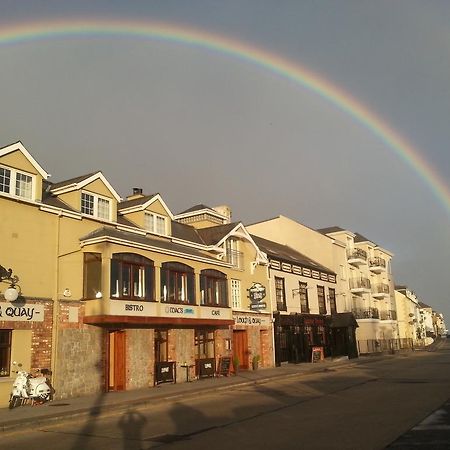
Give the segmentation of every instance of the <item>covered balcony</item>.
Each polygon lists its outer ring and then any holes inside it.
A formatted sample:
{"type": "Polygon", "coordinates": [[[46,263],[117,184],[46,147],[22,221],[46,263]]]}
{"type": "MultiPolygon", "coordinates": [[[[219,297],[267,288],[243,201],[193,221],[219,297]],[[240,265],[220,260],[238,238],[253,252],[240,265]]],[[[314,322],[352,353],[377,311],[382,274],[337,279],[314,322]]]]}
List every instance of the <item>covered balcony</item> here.
{"type": "Polygon", "coordinates": [[[365,264],[367,264],[367,252],[364,250],[359,248],[355,248],[353,249],[347,250],[347,259],[348,263],[357,266],[365,264]]]}
{"type": "Polygon", "coordinates": [[[376,273],[378,274],[386,271],[386,262],[383,258],[379,257],[374,257],[369,259],[369,268],[371,272],[376,273]]]}
{"type": "Polygon", "coordinates": [[[369,278],[359,277],[357,278],[353,278],[349,280],[349,286],[352,293],[357,294],[370,293],[371,291],[371,284],[369,278]]]}
{"type": "Polygon", "coordinates": [[[370,308],[356,308],[352,309],[352,313],[353,313],[356,319],[380,319],[380,314],[378,309],[376,308],[372,308],[368,307],[370,308]]]}
{"type": "Polygon", "coordinates": [[[380,283],[375,286],[374,287],[372,294],[373,297],[378,299],[383,298],[389,297],[390,291],[389,285],[388,285],[384,283],[380,283]]]}
{"type": "Polygon", "coordinates": [[[395,310],[388,310],[386,311],[380,311],[380,319],[383,320],[397,320],[397,314],[395,310]]]}

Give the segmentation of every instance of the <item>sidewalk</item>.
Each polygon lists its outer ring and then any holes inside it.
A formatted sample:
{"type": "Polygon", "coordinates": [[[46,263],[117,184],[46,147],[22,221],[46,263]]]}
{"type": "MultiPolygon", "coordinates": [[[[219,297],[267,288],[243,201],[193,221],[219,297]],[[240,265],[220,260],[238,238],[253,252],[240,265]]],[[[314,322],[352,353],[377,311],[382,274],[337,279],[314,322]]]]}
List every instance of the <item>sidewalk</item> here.
{"type": "Polygon", "coordinates": [[[131,406],[142,406],[201,395],[248,385],[265,383],[273,380],[298,376],[305,374],[325,372],[333,368],[358,366],[396,356],[381,354],[376,356],[365,356],[350,360],[341,358],[333,360],[329,359],[318,363],[287,364],[280,367],[250,371],[242,371],[236,376],[209,378],[186,383],[168,384],[163,384],[156,387],[128,391],[101,393],[93,395],[54,401],[40,406],[34,406],[26,405],[10,410],[6,407],[0,409],[0,432],[11,431],[26,426],[27,429],[40,427],[71,418],[79,418],[87,416],[105,416],[125,411],[131,406]]]}

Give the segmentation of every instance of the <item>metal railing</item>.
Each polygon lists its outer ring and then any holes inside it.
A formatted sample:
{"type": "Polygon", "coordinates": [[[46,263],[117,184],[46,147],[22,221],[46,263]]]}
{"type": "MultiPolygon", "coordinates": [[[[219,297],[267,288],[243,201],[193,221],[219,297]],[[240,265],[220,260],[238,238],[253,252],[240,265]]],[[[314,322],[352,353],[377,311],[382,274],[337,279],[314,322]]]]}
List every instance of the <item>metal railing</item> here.
{"type": "Polygon", "coordinates": [[[367,253],[365,250],[358,248],[354,248],[356,249],[347,250],[347,259],[360,259],[367,260],[367,253]]]}
{"type": "Polygon", "coordinates": [[[360,277],[358,278],[350,278],[349,283],[350,289],[358,289],[360,288],[369,289],[371,288],[371,284],[369,278],[360,277]]]}
{"type": "Polygon", "coordinates": [[[374,257],[369,259],[369,266],[370,268],[375,267],[381,267],[385,268],[386,266],[386,262],[383,258],[379,257],[374,257]]]}
{"type": "Polygon", "coordinates": [[[360,354],[368,354],[388,352],[394,353],[396,351],[407,349],[411,349],[423,347],[425,345],[423,340],[414,340],[410,338],[399,338],[397,339],[380,339],[358,340],[358,350],[360,354]]]}
{"type": "Polygon", "coordinates": [[[390,290],[389,285],[382,283],[380,283],[375,286],[374,285],[373,292],[375,294],[389,294],[390,290]]]}
{"type": "Polygon", "coordinates": [[[379,319],[380,317],[379,310],[376,308],[368,308],[364,309],[360,308],[356,308],[352,309],[352,311],[356,319],[368,319],[372,318],[375,319],[379,319]]]}
{"type": "Polygon", "coordinates": [[[397,314],[395,310],[390,310],[388,311],[380,311],[380,319],[383,320],[397,320],[397,314]]]}

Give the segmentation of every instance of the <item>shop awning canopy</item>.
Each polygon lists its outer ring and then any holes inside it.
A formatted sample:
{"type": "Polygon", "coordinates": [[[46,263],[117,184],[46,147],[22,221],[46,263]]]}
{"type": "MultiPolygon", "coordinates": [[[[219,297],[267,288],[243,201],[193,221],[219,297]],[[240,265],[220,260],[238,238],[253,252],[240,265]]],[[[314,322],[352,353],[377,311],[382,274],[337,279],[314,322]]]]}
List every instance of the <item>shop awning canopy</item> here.
{"type": "Polygon", "coordinates": [[[339,313],[333,314],[330,318],[329,326],[332,328],[339,328],[350,327],[357,328],[358,324],[352,312],[343,312],[343,313],[339,313]]]}

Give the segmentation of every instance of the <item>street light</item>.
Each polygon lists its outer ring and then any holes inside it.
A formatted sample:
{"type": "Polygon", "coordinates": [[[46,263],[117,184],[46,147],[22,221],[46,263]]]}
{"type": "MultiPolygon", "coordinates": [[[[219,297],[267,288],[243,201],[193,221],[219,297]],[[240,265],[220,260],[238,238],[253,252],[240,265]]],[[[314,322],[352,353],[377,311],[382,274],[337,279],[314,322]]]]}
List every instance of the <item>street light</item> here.
{"type": "Polygon", "coordinates": [[[7,282],[11,285],[4,291],[3,295],[5,299],[10,302],[17,300],[19,293],[15,285],[19,280],[17,276],[12,274],[12,269],[7,269],[0,265],[0,282],[7,282]]]}

